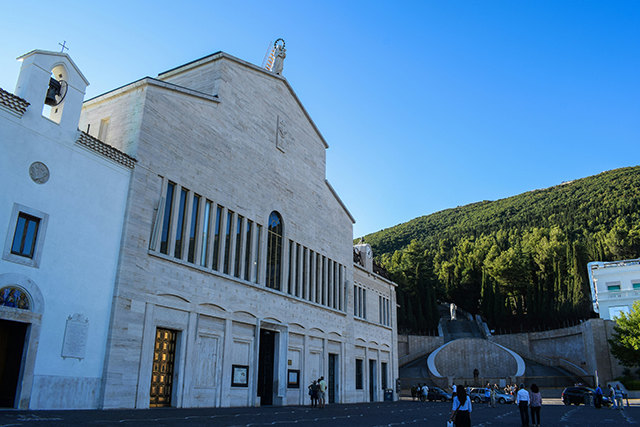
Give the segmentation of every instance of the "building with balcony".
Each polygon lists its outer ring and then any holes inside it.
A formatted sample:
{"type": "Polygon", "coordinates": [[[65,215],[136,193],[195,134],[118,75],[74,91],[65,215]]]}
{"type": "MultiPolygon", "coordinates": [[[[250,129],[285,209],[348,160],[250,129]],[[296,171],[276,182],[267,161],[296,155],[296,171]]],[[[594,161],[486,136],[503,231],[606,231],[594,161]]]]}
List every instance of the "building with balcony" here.
{"type": "Polygon", "coordinates": [[[634,301],[640,300],[640,259],[627,260],[608,262],[592,262],[588,264],[588,270],[590,281],[591,293],[594,311],[599,313],[600,318],[614,320],[621,312],[629,313],[632,307],[634,301]]]}

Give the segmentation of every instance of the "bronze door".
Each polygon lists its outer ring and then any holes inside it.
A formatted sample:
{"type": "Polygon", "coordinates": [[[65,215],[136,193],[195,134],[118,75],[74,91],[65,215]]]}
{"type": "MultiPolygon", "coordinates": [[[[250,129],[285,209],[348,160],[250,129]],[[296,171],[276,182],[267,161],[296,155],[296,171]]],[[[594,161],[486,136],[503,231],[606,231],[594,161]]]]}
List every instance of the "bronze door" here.
{"type": "Polygon", "coordinates": [[[171,400],[175,352],[177,331],[161,328],[157,328],[155,344],[153,366],[150,393],[150,407],[166,407],[171,406],[171,400]]]}

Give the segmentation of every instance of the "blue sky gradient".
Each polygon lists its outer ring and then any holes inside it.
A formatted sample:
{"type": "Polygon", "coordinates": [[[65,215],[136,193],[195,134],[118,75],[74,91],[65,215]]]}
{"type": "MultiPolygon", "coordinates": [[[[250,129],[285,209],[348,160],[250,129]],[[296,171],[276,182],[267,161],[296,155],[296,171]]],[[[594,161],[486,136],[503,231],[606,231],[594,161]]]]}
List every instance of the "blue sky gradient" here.
{"type": "Polygon", "coordinates": [[[44,2],[40,1],[3,2],[0,53],[0,87],[13,92],[20,65],[14,58],[33,49],[58,50],[65,39],[71,56],[90,82],[87,99],[146,76],[151,76],[220,50],[260,66],[269,44],[279,37],[286,41],[287,55],[283,72],[331,147],[327,151],[327,177],[356,219],[354,238],[441,210],[484,200],[495,200],[621,167],[638,165],[640,140],[640,1],[331,1],[183,1],[44,2]]]}

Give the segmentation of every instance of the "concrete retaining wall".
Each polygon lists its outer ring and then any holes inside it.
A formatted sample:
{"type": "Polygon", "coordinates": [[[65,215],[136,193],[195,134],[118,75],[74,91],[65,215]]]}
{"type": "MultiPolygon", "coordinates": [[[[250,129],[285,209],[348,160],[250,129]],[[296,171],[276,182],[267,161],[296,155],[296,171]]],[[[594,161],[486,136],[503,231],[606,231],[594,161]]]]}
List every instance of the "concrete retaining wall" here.
{"type": "Polygon", "coordinates": [[[398,335],[398,344],[399,366],[402,366],[429,354],[439,347],[444,344],[444,338],[441,336],[436,337],[432,336],[402,335],[398,335]]]}
{"type": "MultiPolygon", "coordinates": [[[[623,368],[611,354],[607,340],[611,338],[615,322],[602,319],[591,319],[578,325],[555,330],[538,332],[489,336],[488,340],[512,350],[522,356],[542,364],[561,367],[577,375],[597,375],[602,384],[622,375],[623,368]]],[[[430,337],[398,335],[400,366],[430,353],[444,343],[442,337],[430,337]]],[[[441,374],[451,376],[472,377],[473,366],[469,367],[466,362],[461,366],[444,366],[441,374]],[[449,373],[447,369],[453,369],[455,373],[449,373]]],[[[499,355],[495,360],[491,357],[486,360],[487,372],[481,372],[481,376],[493,376],[491,367],[502,362],[499,355]]],[[[458,351],[467,355],[481,350],[466,345],[458,351]]],[[[451,359],[461,358],[451,353],[451,359]]],[[[438,369],[442,366],[438,363],[438,369]]]]}

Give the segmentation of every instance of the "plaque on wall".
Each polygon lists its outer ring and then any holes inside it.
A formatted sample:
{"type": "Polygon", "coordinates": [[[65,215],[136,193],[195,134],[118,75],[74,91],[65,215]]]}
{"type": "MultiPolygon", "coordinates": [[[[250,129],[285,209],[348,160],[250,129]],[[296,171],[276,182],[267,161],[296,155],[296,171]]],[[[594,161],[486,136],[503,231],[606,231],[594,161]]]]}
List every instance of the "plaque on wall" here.
{"type": "Polygon", "coordinates": [[[73,358],[82,359],[85,357],[85,353],[89,326],[89,322],[88,318],[83,318],[82,314],[75,313],[73,316],[69,316],[66,322],[65,334],[63,342],[62,355],[63,358],[73,358]]]}
{"type": "Polygon", "coordinates": [[[31,178],[35,183],[39,184],[43,184],[47,182],[49,178],[50,174],[48,168],[44,163],[40,162],[35,162],[30,165],[29,170],[29,174],[31,178]]]}
{"type": "Polygon", "coordinates": [[[248,387],[248,374],[249,366],[245,365],[232,365],[232,387],[248,387]]]}

